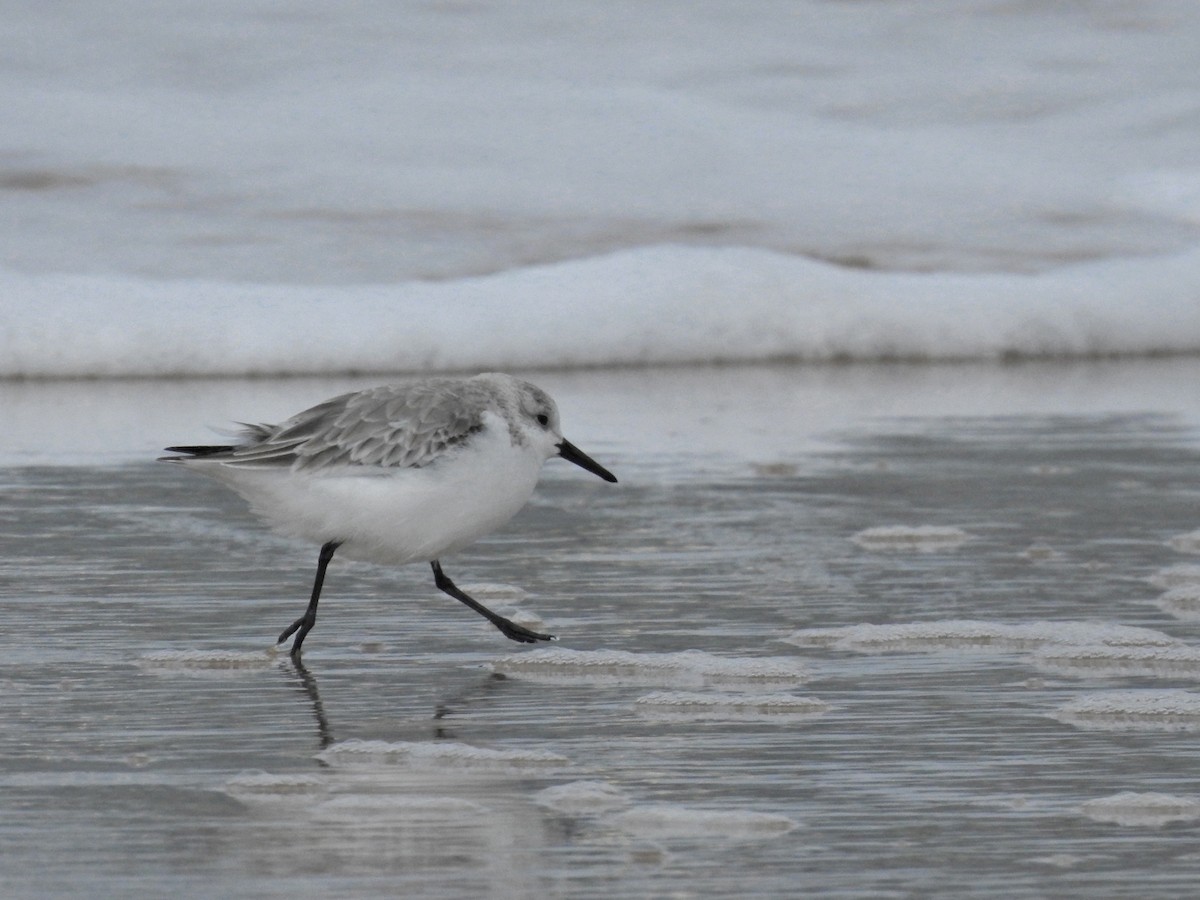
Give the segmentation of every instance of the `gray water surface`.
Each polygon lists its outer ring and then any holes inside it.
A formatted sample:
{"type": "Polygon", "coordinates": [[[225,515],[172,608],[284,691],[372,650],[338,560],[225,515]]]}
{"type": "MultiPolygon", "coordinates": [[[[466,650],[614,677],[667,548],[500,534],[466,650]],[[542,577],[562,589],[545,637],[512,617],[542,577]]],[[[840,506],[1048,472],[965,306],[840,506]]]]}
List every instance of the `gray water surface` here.
{"type": "Polygon", "coordinates": [[[0,723],[0,892],[9,897],[316,897],[848,896],[1166,897],[1190,894],[1200,874],[1196,745],[1200,714],[1189,706],[1200,665],[1177,656],[1100,664],[1066,644],[1067,664],[1048,665],[1037,644],[1083,627],[1149,628],[1191,652],[1199,624],[1156,604],[1167,589],[1200,585],[1192,533],[1200,527],[1200,438],[1192,424],[1160,411],[1121,412],[916,415],[863,419],[816,445],[749,463],[715,449],[668,447],[638,455],[636,435],[578,443],[621,476],[615,487],[552,460],[535,500],[507,529],[444,563],[458,583],[498,606],[514,605],[560,637],[553,658],[524,670],[504,658],[528,653],[433,587],[428,567],[381,568],[335,560],[302,669],[268,652],[277,633],[303,610],[317,550],[270,535],[220,486],[163,464],[31,465],[0,469],[0,723]],[[1129,689],[1179,702],[1166,716],[1156,707],[1071,720],[1067,705],[1129,689]],[[930,630],[881,650],[805,630],[922,623],[930,630]],[[1029,644],[959,640],[930,624],[962,621],[1029,626],[1029,644]],[[735,671],[772,662],[803,667],[808,676],[760,683],[735,671]],[[779,715],[754,697],[822,701],[811,715],[779,715]],[[1174,797],[1174,812],[1128,799],[1095,805],[1124,792],[1174,797]],[[733,676],[705,674],[712,656],[732,661],[733,676]],[[920,531],[862,532],[886,526],[943,529],[941,542],[920,531]],[[593,651],[627,653],[606,669],[593,651]]]}

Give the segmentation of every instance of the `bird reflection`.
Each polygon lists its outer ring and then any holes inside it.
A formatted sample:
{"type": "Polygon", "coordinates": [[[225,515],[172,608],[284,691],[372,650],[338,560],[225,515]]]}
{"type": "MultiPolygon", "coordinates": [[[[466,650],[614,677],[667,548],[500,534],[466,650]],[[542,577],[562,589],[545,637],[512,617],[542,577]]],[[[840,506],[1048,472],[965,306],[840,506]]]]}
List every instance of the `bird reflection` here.
{"type": "Polygon", "coordinates": [[[335,742],[334,736],[323,706],[316,679],[298,657],[290,657],[291,663],[301,688],[310,701],[317,724],[320,748],[325,749],[335,742]]]}
{"type": "Polygon", "coordinates": [[[445,719],[457,715],[459,708],[472,706],[477,701],[493,694],[504,687],[507,677],[499,673],[491,673],[480,682],[473,682],[436,705],[433,717],[436,723],[435,737],[441,739],[452,739],[455,735],[445,726],[445,719]]]}
{"type": "MultiPolygon", "coordinates": [[[[464,707],[470,707],[480,700],[492,695],[505,686],[507,679],[502,673],[488,674],[483,680],[468,685],[436,704],[433,713],[433,738],[438,739],[454,739],[455,735],[447,726],[446,720],[456,715],[464,707]]],[[[325,749],[335,743],[335,738],[320,695],[317,679],[298,657],[290,657],[289,662],[295,675],[298,686],[309,700],[316,724],[320,748],[325,749]]]]}

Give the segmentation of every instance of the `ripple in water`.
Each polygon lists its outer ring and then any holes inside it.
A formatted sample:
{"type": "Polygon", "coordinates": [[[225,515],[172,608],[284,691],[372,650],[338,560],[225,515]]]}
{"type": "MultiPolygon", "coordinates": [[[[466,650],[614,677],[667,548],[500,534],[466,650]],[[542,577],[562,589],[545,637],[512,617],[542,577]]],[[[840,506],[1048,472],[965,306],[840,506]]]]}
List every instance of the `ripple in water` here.
{"type": "Polygon", "coordinates": [[[631,836],[654,840],[717,840],[727,842],[736,842],[769,839],[789,833],[800,826],[796,821],[783,815],[744,810],[709,810],[666,804],[636,806],[606,817],[604,824],[631,836]]]}
{"type": "Polygon", "coordinates": [[[311,811],[314,818],[362,825],[382,821],[393,820],[410,827],[428,826],[446,821],[475,822],[492,812],[486,806],[460,797],[436,795],[411,795],[393,792],[371,794],[358,792],[337,796],[315,805],[311,811]]]}
{"type": "Polygon", "coordinates": [[[602,814],[625,808],[631,805],[632,801],[624,791],[609,782],[591,781],[577,781],[547,788],[534,795],[533,800],[539,805],[567,815],[581,816],[602,814]]]}

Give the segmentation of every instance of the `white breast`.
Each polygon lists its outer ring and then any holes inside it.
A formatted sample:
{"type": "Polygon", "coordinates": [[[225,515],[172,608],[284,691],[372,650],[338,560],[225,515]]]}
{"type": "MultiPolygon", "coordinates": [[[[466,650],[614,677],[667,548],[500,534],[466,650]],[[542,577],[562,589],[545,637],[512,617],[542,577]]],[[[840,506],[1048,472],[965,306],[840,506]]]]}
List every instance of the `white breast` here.
{"type": "Polygon", "coordinates": [[[223,466],[209,473],[230,485],[250,502],[252,509],[278,532],[320,543],[341,541],[340,555],[391,565],[439,558],[464,547],[507,522],[525,504],[535,488],[544,458],[538,447],[513,444],[506,423],[496,418],[466,445],[455,449],[443,459],[421,468],[348,467],[317,471],[223,466]]]}

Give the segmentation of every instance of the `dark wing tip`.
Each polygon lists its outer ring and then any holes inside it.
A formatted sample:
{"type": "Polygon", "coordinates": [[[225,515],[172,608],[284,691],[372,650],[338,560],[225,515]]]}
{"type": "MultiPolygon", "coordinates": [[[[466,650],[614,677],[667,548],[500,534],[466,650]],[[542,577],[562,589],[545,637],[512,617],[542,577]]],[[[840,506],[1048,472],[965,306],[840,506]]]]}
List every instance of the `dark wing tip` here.
{"type": "Polygon", "coordinates": [[[164,448],[166,452],[186,455],[182,456],[158,457],[159,461],[183,461],[189,459],[203,458],[230,453],[235,449],[235,445],[190,445],[186,446],[173,446],[164,448]]]}

